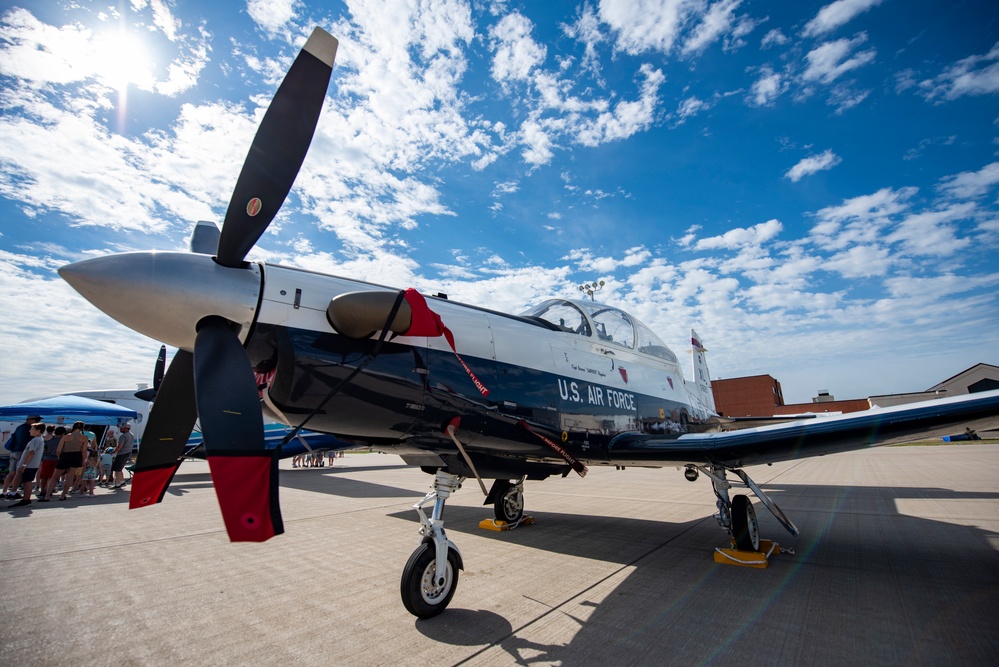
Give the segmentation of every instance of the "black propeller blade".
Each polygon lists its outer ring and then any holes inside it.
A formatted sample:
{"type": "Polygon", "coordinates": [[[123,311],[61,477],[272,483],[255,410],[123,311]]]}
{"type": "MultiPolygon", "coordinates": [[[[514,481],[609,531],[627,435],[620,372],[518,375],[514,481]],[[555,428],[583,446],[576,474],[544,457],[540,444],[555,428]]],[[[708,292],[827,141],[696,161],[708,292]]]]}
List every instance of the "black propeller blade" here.
{"type": "Polygon", "coordinates": [[[135,392],[134,396],[141,400],[154,401],[163,379],[165,367],[166,353],[166,347],[164,344],[160,349],[154,368],[153,380],[153,384],[152,388],[143,389],[135,392]]]}
{"type": "Polygon", "coordinates": [[[194,378],[195,394],[208,461],[229,537],[234,541],[263,541],[284,531],[278,503],[278,469],[276,452],[265,450],[263,421],[258,390],[249,359],[236,333],[225,318],[210,316],[200,322],[194,352],[194,378]]]}
{"type": "MultiPolygon", "coordinates": [[[[232,323],[220,315],[209,315],[198,322],[193,354],[179,350],[161,384],[144,436],[134,478],[130,508],[160,502],[177,468],[196,419],[200,417],[206,455],[229,536],[232,541],[263,541],[284,531],[278,503],[278,452],[266,449],[259,395],[251,364],[232,323]]],[[[246,255],[276,215],[291,188],[309,148],[324,101],[338,44],[337,39],[316,27],[293,64],[264,115],[239,175],[218,241],[216,261],[224,267],[241,268],[246,255]]],[[[192,236],[192,252],[208,252],[216,239],[207,225],[192,236]]]]}
{"type": "Polygon", "coordinates": [[[192,432],[197,416],[194,393],[193,354],[178,349],[160,386],[143,435],[135,466],[129,503],[130,508],[142,507],[160,502],[180,464],[179,458],[182,454],[192,432]]]}
{"type": "Polygon", "coordinates": [[[237,182],[226,214],[218,247],[217,262],[226,267],[240,267],[246,255],[266,229],[284,202],[308,151],[325,98],[338,43],[336,39],[321,29],[316,28],[297,57],[279,88],[263,118],[250,148],[237,182]]]}

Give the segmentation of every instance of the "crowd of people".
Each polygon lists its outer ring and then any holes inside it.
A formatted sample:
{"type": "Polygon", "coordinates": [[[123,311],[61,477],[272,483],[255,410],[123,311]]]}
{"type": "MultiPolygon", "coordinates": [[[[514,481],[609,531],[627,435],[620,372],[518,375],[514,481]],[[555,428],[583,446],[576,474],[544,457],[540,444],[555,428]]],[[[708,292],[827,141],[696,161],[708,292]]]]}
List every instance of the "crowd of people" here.
{"type": "Polygon", "coordinates": [[[341,451],[329,450],[320,450],[293,456],[292,462],[292,468],[319,467],[324,467],[328,457],[328,465],[332,467],[336,458],[341,457],[345,454],[341,451]]]}
{"type": "Polygon", "coordinates": [[[0,499],[15,500],[8,508],[26,507],[32,505],[32,493],[38,502],[49,502],[56,493],[59,501],[65,501],[71,494],[80,497],[94,497],[96,488],[103,487],[112,490],[122,489],[126,483],[124,470],[133,452],[134,444],[130,423],[122,424],[116,437],[113,428],[107,428],[100,439],[79,420],[69,428],[62,425],[45,424],[39,415],[32,415],[16,428],[4,446],[9,452],[8,471],[4,479],[0,499]]]}

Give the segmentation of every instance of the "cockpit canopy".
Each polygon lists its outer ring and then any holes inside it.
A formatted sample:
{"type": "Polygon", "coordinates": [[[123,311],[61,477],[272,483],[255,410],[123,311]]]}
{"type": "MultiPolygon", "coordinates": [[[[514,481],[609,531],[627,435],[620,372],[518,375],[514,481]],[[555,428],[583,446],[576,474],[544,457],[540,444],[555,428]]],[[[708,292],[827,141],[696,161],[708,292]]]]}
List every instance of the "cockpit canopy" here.
{"type": "Polygon", "coordinates": [[[550,299],[523,313],[524,317],[541,319],[563,332],[575,334],[630,349],[657,357],[675,364],[677,359],[674,353],[645,325],[620,309],[589,301],[578,301],[566,299],[550,299]]]}

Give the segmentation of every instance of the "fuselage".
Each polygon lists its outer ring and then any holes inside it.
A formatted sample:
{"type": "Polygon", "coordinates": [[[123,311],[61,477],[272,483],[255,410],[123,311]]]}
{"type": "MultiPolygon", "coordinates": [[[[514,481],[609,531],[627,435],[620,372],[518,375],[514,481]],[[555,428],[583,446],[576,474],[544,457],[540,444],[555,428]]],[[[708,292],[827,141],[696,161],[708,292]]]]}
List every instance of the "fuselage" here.
{"type": "Polygon", "coordinates": [[[429,306],[453,333],[458,353],[488,392],[484,397],[444,338],[400,336],[383,343],[376,358],[352,381],[342,386],[327,403],[327,397],[377,346],[377,336],[355,341],[338,334],[327,321],[326,311],[332,297],[358,291],[396,292],[391,288],[280,266],[262,265],[263,292],[253,329],[246,343],[252,364],[276,367],[266,402],[275,418],[294,424],[318,408],[307,427],[352,438],[381,440],[417,449],[439,447],[445,425],[455,416],[461,417],[457,436],[470,450],[551,459],[553,451],[518,423],[522,421],[556,437],[577,458],[592,463],[609,462],[605,448],[620,432],[679,433],[710,416],[688,392],[675,355],[644,326],[618,309],[584,302],[556,299],[537,309],[540,315],[514,316],[430,296],[429,306]]]}
{"type": "Polygon", "coordinates": [[[537,433],[556,441],[578,459],[591,464],[611,463],[607,450],[615,436],[623,433],[682,434],[711,415],[689,392],[675,354],[644,325],[617,308],[563,299],[552,300],[525,316],[510,315],[431,296],[427,303],[454,335],[457,353],[489,394],[484,396],[443,337],[394,336],[380,344],[376,358],[368,360],[378,344],[378,335],[358,340],[339,334],[328,321],[326,312],[332,298],[351,292],[398,292],[393,288],[279,265],[249,264],[243,268],[223,268],[204,254],[154,252],[119,255],[82,262],[63,269],[63,276],[98,307],[133,329],[180,348],[192,351],[199,319],[207,314],[221,314],[233,323],[254,368],[269,378],[262,395],[265,414],[276,420],[403,453],[418,463],[418,457],[451,446],[444,428],[458,417],[456,437],[470,450],[494,456],[562,462],[537,433]],[[343,383],[359,365],[368,362],[362,373],[343,383]],[[114,298],[108,298],[108,284],[115,283],[114,298]]]}

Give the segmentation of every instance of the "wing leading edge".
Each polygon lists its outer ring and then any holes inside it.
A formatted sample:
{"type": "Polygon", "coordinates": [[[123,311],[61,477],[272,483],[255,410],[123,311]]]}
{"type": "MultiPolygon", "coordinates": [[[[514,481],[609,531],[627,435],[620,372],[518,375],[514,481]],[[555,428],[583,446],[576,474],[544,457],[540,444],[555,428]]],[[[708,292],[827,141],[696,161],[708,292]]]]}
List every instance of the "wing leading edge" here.
{"type": "Polygon", "coordinates": [[[663,463],[705,463],[735,466],[755,465],[797,459],[882,445],[897,444],[951,434],[956,429],[999,430],[999,390],[858,412],[727,432],[688,434],[675,438],[639,433],[623,433],[609,442],[608,453],[612,462],[629,462],[633,465],[663,463]]]}

